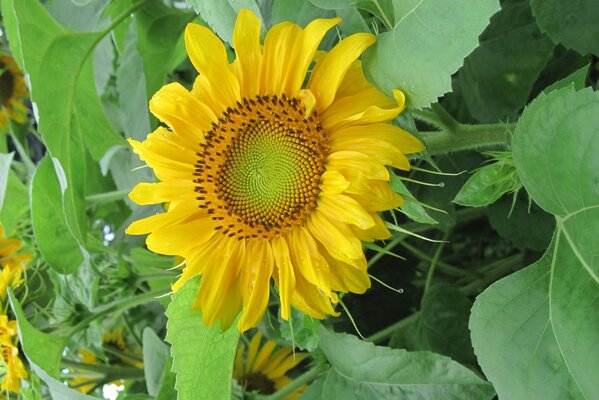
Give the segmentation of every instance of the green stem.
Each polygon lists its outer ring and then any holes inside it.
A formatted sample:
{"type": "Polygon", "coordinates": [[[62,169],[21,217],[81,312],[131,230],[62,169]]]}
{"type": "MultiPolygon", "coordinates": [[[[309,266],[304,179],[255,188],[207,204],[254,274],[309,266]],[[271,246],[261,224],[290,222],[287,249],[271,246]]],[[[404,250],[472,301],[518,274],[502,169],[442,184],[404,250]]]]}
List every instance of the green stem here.
{"type": "Polygon", "coordinates": [[[409,325],[418,318],[420,312],[418,311],[411,315],[369,336],[366,340],[371,342],[376,343],[386,339],[399,329],[409,325]]]}
{"type": "Polygon", "coordinates": [[[80,363],[64,359],[60,361],[60,367],[72,369],[80,371],[88,371],[118,378],[133,379],[140,378],[144,378],[144,370],[139,368],[129,367],[116,367],[104,365],[80,363]]]}
{"type": "Polygon", "coordinates": [[[426,146],[427,151],[429,155],[445,154],[451,152],[475,149],[492,146],[504,146],[509,145],[511,133],[516,125],[514,124],[497,123],[499,124],[467,125],[458,125],[456,129],[452,131],[446,130],[435,132],[421,132],[420,135],[426,146]]]}
{"type": "Polygon", "coordinates": [[[437,247],[430,264],[424,288],[425,295],[429,288],[432,281],[433,275],[440,258],[443,249],[446,243],[446,241],[449,235],[449,231],[446,231],[443,236],[442,241],[437,247]]]}
{"type": "Polygon", "coordinates": [[[91,203],[95,203],[99,204],[111,202],[127,198],[127,197],[131,190],[117,190],[119,191],[114,191],[96,194],[86,196],[85,198],[86,202],[91,203]]]}
{"type": "Polygon", "coordinates": [[[67,336],[70,337],[81,330],[85,329],[91,322],[104,316],[112,313],[134,307],[157,299],[155,298],[170,292],[171,288],[167,288],[162,288],[138,295],[134,297],[114,302],[110,304],[107,304],[92,311],[92,314],[82,320],[68,331],[67,336]]]}
{"type": "Polygon", "coordinates": [[[10,135],[13,141],[13,145],[14,145],[16,150],[27,169],[29,176],[32,176],[35,171],[36,166],[35,165],[30,158],[27,152],[15,134],[11,131],[10,135]]]}
{"type": "Polygon", "coordinates": [[[318,365],[309,370],[305,373],[297,378],[292,380],[289,384],[285,386],[280,390],[272,394],[267,396],[261,395],[257,395],[255,399],[266,400],[280,400],[284,399],[289,395],[302,386],[311,382],[315,380],[321,376],[327,369],[322,365],[318,365]]]}
{"type": "Polygon", "coordinates": [[[461,291],[467,295],[474,295],[479,293],[490,284],[495,281],[506,275],[517,268],[523,266],[524,258],[524,253],[518,253],[508,257],[494,262],[484,267],[488,272],[484,274],[484,276],[477,280],[460,288],[461,291]]]}

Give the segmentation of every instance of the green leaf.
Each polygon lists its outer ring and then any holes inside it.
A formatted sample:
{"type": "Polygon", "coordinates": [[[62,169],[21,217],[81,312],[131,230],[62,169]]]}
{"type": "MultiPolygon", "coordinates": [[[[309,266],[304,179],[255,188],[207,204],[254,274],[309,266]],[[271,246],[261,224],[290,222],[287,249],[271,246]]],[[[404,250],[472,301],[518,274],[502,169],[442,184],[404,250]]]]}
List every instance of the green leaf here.
{"type": "Polygon", "coordinates": [[[459,81],[464,99],[472,116],[483,122],[493,122],[516,114],[527,102],[534,84],[552,54],[554,46],[550,39],[541,33],[535,23],[528,4],[524,2],[512,3],[504,3],[502,10],[491,18],[491,22],[480,38],[481,44],[466,59],[459,75],[459,81]]]}
{"type": "Polygon", "coordinates": [[[427,350],[447,356],[462,363],[473,364],[475,359],[468,328],[468,322],[472,301],[465,295],[453,286],[446,284],[436,284],[429,289],[423,297],[421,304],[421,310],[413,321],[394,333],[388,346],[395,348],[401,348],[413,351],[427,350]]]}
{"type": "Polygon", "coordinates": [[[213,2],[209,2],[202,0],[187,0],[187,2],[206,22],[219,37],[226,42],[232,45],[232,35],[237,15],[240,10],[245,8],[253,11],[263,22],[263,18],[260,9],[255,0],[224,0],[213,2]]]}
{"type": "Polygon", "coordinates": [[[208,328],[203,322],[201,312],[193,310],[193,306],[199,285],[199,279],[195,278],[187,282],[184,287],[174,294],[166,312],[168,319],[166,340],[172,345],[171,352],[173,363],[172,371],[176,373],[176,388],[178,392],[178,400],[212,399],[217,400],[231,398],[233,362],[236,352],[239,333],[234,323],[226,332],[221,332],[220,323],[208,328]]]}
{"type": "Polygon", "coordinates": [[[25,186],[13,171],[9,169],[5,196],[0,213],[0,221],[7,232],[11,232],[26,216],[29,210],[29,192],[27,186],[25,186]]]}
{"type": "Polygon", "coordinates": [[[494,162],[494,163],[484,166],[477,170],[468,180],[460,190],[453,200],[454,203],[471,207],[482,207],[493,203],[506,193],[516,190],[521,186],[514,166],[510,164],[502,162],[494,162]]]}
{"type": "Polygon", "coordinates": [[[65,216],[60,210],[62,209],[60,187],[51,158],[47,155],[39,164],[32,179],[31,196],[31,212],[32,222],[37,244],[44,259],[53,269],[60,273],[74,273],[84,261],[84,251],[79,247],[78,243],[69,230],[65,216]]]}
{"type": "Polygon", "coordinates": [[[391,178],[390,183],[393,190],[404,198],[404,202],[400,207],[404,214],[414,221],[425,224],[437,224],[438,222],[429,215],[424,207],[414,197],[396,174],[392,172],[390,172],[391,178]]]}
{"type": "Polygon", "coordinates": [[[46,334],[38,330],[30,324],[25,315],[21,305],[13,293],[9,291],[9,297],[12,310],[17,320],[19,335],[19,339],[23,350],[29,362],[31,368],[48,386],[53,400],[93,400],[93,398],[77,391],[71,389],[58,379],[59,365],[62,355],[63,350],[68,340],[67,338],[54,336],[46,334]]]}
{"type": "Polygon", "coordinates": [[[586,83],[586,79],[589,73],[589,69],[590,65],[586,65],[576,71],[570,75],[554,83],[543,90],[544,93],[549,93],[555,90],[559,90],[568,86],[573,85],[576,90],[580,90],[584,88],[586,83]]]}
{"type": "Polygon", "coordinates": [[[599,42],[597,38],[599,35],[599,24],[596,23],[599,19],[599,0],[578,0],[574,2],[566,2],[558,0],[531,0],[531,5],[533,13],[540,28],[550,36],[555,43],[562,43],[565,47],[573,49],[584,55],[591,53],[599,56],[599,42]]]}
{"type": "MultiPolygon", "coordinates": [[[[166,369],[167,364],[171,366],[169,348],[156,334],[151,328],[146,327],[143,332],[142,340],[143,342],[143,350],[144,372],[148,393],[152,396],[157,396],[160,392],[164,382],[174,381],[174,375],[169,369],[166,369]],[[172,377],[166,377],[169,375],[173,375],[172,377]]],[[[173,386],[171,389],[174,392],[173,386]]]]}
{"type": "Polygon", "coordinates": [[[10,166],[11,166],[14,155],[14,152],[6,154],[0,153],[0,212],[2,209],[4,204],[4,200],[6,197],[7,188],[8,184],[8,177],[11,170],[10,166]]]}
{"type": "Polygon", "coordinates": [[[555,220],[552,215],[545,212],[541,209],[533,202],[527,200],[525,195],[518,194],[515,203],[512,196],[506,196],[500,199],[486,209],[490,224],[499,235],[517,248],[522,250],[529,249],[537,251],[544,251],[550,243],[553,231],[555,230],[555,220]]]}
{"type": "Polygon", "coordinates": [[[378,35],[377,43],[367,50],[364,57],[364,67],[366,76],[381,89],[390,95],[393,89],[401,89],[406,95],[408,106],[418,108],[425,107],[436,101],[438,97],[451,90],[451,75],[459,69],[464,59],[478,44],[477,38],[488,23],[489,19],[499,8],[498,0],[481,0],[474,2],[467,0],[458,0],[451,2],[440,0],[423,0],[416,3],[412,1],[410,11],[405,11],[406,4],[395,0],[394,7],[402,7],[401,17],[391,31],[378,35]]]}
{"type": "Polygon", "coordinates": [[[379,18],[389,29],[394,25],[394,6],[392,0],[309,0],[310,2],[323,9],[332,10],[354,9],[357,8],[367,11],[379,18]]]}
{"type": "Polygon", "coordinates": [[[286,321],[279,317],[279,322],[281,338],[285,340],[290,344],[303,350],[312,351],[318,347],[319,335],[319,330],[320,324],[319,320],[309,316],[300,311],[295,308],[291,308],[291,316],[289,321],[286,321]]]}
{"type": "Polygon", "coordinates": [[[448,356],[462,363],[473,363],[475,358],[468,329],[468,319],[473,302],[465,295],[453,286],[445,284],[437,284],[429,289],[425,294],[422,300],[420,318],[423,335],[431,351],[448,356]]]}
{"type": "Polygon", "coordinates": [[[135,13],[135,23],[137,27],[137,48],[141,57],[146,80],[146,94],[148,99],[164,84],[167,74],[171,72],[177,61],[181,59],[181,55],[186,55],[182,39],[183,34],[186,24],[196,17],[193,13],[168,7],[160,2],[154,2],[135,13]]]}
{"type": "Polygon", "coordinates": [[[91,55],[93,49],[105,34],[101,33],[76,33],[65,29],[52,18],[42,4],[35,0],[3,0],[8,3],[5,7],[13,10],[14,14],[9,12],[8,16],[16,18],[19,37],[23,51],[24,67],[28,74],[31,85],[31,97],[36,106],[39,124],[39,130],[50,153],[58,161],[54,164],[61,186],[64,212],[68,226],[79,245],[85,247],[86,239],[85,207],[83,193],[85,178],[85,161],[84,144],[95,160],[99,160],[110,147],[123,142],[108,120],[96,92],[91,55]]]}
{"type": "Polygon", "coordinates": [[[557,226],[552,243],[542,259],[525,269],[495,283],[476,299],[470,322],[473,344],[482,369],[495,386],[500,398],[553,399],[586,399],[599,398],[599,388],[596,384],[596,361],[599,357],[599,314],[596,303],[599,293],[599,255],[596,243],[599,229],[599,188],[597,181],[599,142],[596,131],[599,121],[599,95],[590,89],[576,92],[572,86],[547,94],[541,94],[525,111],[519,121],[512,143],[515,163],[525,188],[536,203],[556,216],[557,226]]]}
{"type": "MultiPolygon", "coordinates": [[[[335,13],[331,10],[324,10],[308,1],[299,2],[296,0],[274,0],[271,19],[271,25],[284,21],[291,21],[301,26],[306,26],[311,21],[317,18],[329,18],[334,17],[335,13]]],[[[327,35],[330,35],[330,31],[327,35]]]]}
{"type": "Polygon", "coordinates": [[[325,354],[332,367],[324,377],[319,398],[352,399],[395,399],[399,398],[460,400],[467,399],[490,399],[495,395],[492,386],[458,363],[446,357],[428,352],[412,352],[373,345],[372,343],[362,341],[351,335],[334,333],[321,327],[320,338],[320,347],[325,354]]]}

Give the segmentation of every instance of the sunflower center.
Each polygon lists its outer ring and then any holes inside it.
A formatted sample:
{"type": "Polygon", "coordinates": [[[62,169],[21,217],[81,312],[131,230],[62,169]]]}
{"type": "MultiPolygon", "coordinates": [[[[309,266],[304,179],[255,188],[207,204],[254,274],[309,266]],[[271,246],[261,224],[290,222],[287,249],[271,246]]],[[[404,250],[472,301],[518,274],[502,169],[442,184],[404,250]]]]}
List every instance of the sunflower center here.
{"type": "Polygon", "coordinates": [[[328,150],[323,129],[318,122],[315,112],[305,118],[305,108],[299,99],[273,96],[261,96],[238,103],[236,108],[229,108],[207,134],[203,149],[196,164],[196,190],[200,194],[200,208],[207,208],[214,219],[223,223],[216,228],[228,235],[242,238],[259,237],[270,238],[283,233],[293,226],[302,224],[311,209],[315,207],[320,177],[324,171],[324,161],[328,150]]]}
{"type": "Polygon", "coordinates": [[[8,104],[9,101],[12,96],[14,84],[14,78],[11,72],[8,68],[4,63],[0,62],[0,105],[4,106],[8,104]]]}
{"type": "Polygon", "coordinates": [[[252,373],[247,376],[245,380],[245,387],[247,391],[256,391],[262,394],[272,394],[276,391],[274,382],[267,377],[261,373],[252,373]]]}

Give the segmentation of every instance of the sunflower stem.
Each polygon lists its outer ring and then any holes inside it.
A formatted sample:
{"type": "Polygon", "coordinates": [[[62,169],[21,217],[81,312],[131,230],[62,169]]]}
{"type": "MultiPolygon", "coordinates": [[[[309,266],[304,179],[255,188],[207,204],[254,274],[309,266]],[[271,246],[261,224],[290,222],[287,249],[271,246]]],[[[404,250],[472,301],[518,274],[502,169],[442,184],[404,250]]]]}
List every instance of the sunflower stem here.
{"type": "Polygon", "coordinates": [[[95,203],[99,204],[111,202],[124,199],[129,195],[130,190],[118,190],[114,191],[89,195],[85,197],[86,202],[91,203],[95,203]]]}
{"type": "Polygon", "coordinates": [[[103,365],[81,363],[63,359],[60,363],[60,368],[67,368],[80,371],[88,371],[116,378],[133,379],[139,379],[144,378],[144,370],[139,368],[129,367],[118,367],[103,365]]]}
{"type": "Polygon", "coordinates": [[[264,400],[280,400],[284,399],[298,389],[304,385],[309,383],[315,380],[321,376],[328,368],[324,365],[317,365],[303,374],[297,378],[292,380],[289,384],[285,386],[280,390],[272,394],[267,396],[263,395],[256,395],[255,399],[264,400]]]}
{"type": "Polygon", "coordinates": [[[84,329],[93,321],[112,313],[130,308],[156,300],[160,296],[170,292],[171,288],[167,287],[168,288],[162,288],[147,292],[133,297],[107,304],[92,310],[92,314],[82,320],[68,331],[67,337],[71,337],[79,331],[84,329]]]}
{"type": "Polygon", "coordinates": [[[441,254],[444,247],[447,242],[446,241],[449,235],[449,231],[446,231],[443,235],[442,241],[439,243],[431,261],[426,280],[424,288],[424,293],[426,294],[432,282],[432,279],[437,265],[440,259],[441,254]]]}
{"type": "Polygon", "coordinates": [[[459,124],[454,129],[429,132],[421,132],[420,136],[424,142],[429,155],[447,154],[452,152],[484,148],[495,146],[506,146],[510,144],[511,133],[515,127],[515,124],[498,123],[494,124],[469,125],[459,124]]]}
{"type": "Polygon", "coordinates": [[[407,317],[369,336],[366,340],[375,343],[382,341],[386,339],[390,336],[396,331],[401,328],[409,325],[419,317],[420,311],[418,311],[407,317]]]}

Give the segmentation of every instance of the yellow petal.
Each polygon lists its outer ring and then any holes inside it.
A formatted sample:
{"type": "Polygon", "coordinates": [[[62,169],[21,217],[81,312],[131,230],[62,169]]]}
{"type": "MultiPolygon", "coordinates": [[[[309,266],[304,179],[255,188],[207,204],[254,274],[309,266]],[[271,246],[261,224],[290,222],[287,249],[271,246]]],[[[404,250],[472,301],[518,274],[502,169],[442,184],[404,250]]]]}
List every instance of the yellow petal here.
{"type": "Polygon", "coordinates": [[[289,61],[294,48],[301,37],[301,28],[298,26],[289,22],[282,22],[275,25],[267,32],[264,43],[263,57],[261,66],[260,77],[260,94],[281,95],[285,89],[285,81],[291,67],[289,61]]]}
{"type": "Polygon", "coordinates": [[[242,332],[257,325],[262,317],[267,306],[270,293],[270,288],[269,286],[274,266],[274,260],[271,247],[262,241],[257,240],[247,243],[247,247],[245,264],[241,274],[241,285],[243,304],[243,311],[238,323],[238,329],[242,332]]]}
{"type": "Polygon", "coordinates": [[[318,200],[318,209],[330,219],[354,225],[362,229],[368,229],[373,227],[375,223],[370,214],[355,200],[342,194],[337,194],[335,195],[321,195],[318,200]]]}
{"type": "Polygon", "coordinates": [[[334,99],[338,88],[346,72],[352,64],[362,53],[365,49],[374,43],[376,39],[373,35],[366,33],[358,33],[350,36],[339,42],[317,65],[309,80],[308,87],[314,94],[317,99],[317,109],[320,114],[330,106],[334,99]]]}
{"type": "Polygon", "coordinates": [[[307,226],[312,234],[326,249],[329,254],[337,259],[350,262],[363,256],[363,252],[360,241],[354,236],[349,228],[342,224],[335,224],[328,219],[317,207],[310,215],[307,221],[307,226]]]}
{"type": "Polygon", "coordinates": [[[325,194],[331,195],[341,193],[349,187],[350,183],[341,173],[335,170],[327,170],[322,174],[321,178],[321,182],[319,186],[320,190],[325,194]]]}
{"type": "Polygon", "coordinates": [[[233,47],[235,47],[237,71],[241,88],[241,96],[250,98],[258,95],[259,85],[258,77],[262,60],[262,53],[260,41],[260,20],[254,13],[247,9],[242,9],[239,13],[236,21],[233,33],[233,47]]]}
{"type": "Polygon", "coordinates": [[[164,227],[154,231],[147,237],[146,242],[149,249],[160,254],[186,256],[187,251],[193,247],[202,245],[208,241],[216,232],[213,228],[218,224],[209,217],[202,217],[186,223],[164,227]]]}
{"type": "Polygon", "coordinates": [[[298,270],[308,282],[314,285],[330,298],[332,296],[331,289],[329,267],[326,261],[319,251],[318,247],[313,237],[305,228],[301,226],[289,233],[289,243],[294,264],[298,270]]]}
{"type": "MultiPolygon", "coordinates": [[[[235,105],[240,99],[240,90],[239,83],[228,61],[226,50],[223,44],[217,36],[208,28],[195,24],[191,23],[187,25],[185,32],[185,45],[191,61],[195,68],[207,80],[207,89],[210,91],[205,95],[219,98],[222,103],[231,106],[235,105]]],[[[215,114],[219,115],[224,110],[215,110],[215,114]]]]}
{"type": "Polygon", "coordinates": [[[199,149],[199,144],[204,142],[204,137],[203,132],[208,132],[211,128],[211,124],[217,120],[212,110],[206,105],[201,102],[179,83],[172,83],[164,86],[157,92],[152,97],[149,104],[150,109],[155,116],[165,123],[193,149],[199,149]]]}
{"type": "Polygon", "coordinates": [[[383,240],[387,239],[392,236],[390,232],[385,225],[384,221],[375,213],[371,213],[372,218],[375,222],[375,226],[371,228],[364,230],[358,228],[353,226],[351,228],[354,233],[361,241],[372,242],[376,240],[383,240]]]}
{"type": "Polygon", "coordinates": [[[303,353],[290,354],[286,359],[285,359],[273,370],[269,373],[269,378],[275,379],[284,375],[293,368],[306,358],[307,354],[303,353]]]}
{"type": "Polygon", "coordinates": [[[343,170],[347,169],[359,171],[370,179],[375,179],[389,181],[389,173],[385,166],[376,159],[369,156],[363,153],[355,151],[339,151],[337,152],[331,153],[327,156],[326,163],[327,170],[335,170],[343,172],[343,170]]]}
{"type": "Polygon", "coordinates": [[[294,267],[291,262],[289,247],[287,241],[284,237],[276,237],[272,239],[271,244],[276,266],[278,270],[278,282],[280,301],[280,307],[281,317],[285,320],[289,320],[290,310],[290,302],[292,293],[295,288],[295,278],[294,267]]]}
{"type": "Polygon", "coordinates": [[[169,208],[168,212],[153,215],[133,222],[126,229],[126,233],[132,235],[139,235],[148,233],[159,229],[167,225],[172,225],[178,223],[187,218],[194,218],[202,215],[205,212],[198,208],[195,200],[191,201],[184,201],[178,204],[174,207],[169,208]]]}
{"type": "Polygon", "coordinates": [[[288,355],[292,353],[292,348],[286,346],[281,348],[271,357],[267,365],[265,365],[262,371],[266,376],[270,378],[269,373],[273,371],[288,355]]]}
{"type": "Polygon", "coordinates": [[[233,374],[234,379],[238,381],[239,382],[243,376],[244,375],[243,366],[243,357],[245,350],[245,345],[242,341],[242,343],[240,343],[238,348],[237,351],[234,363],[233,374]]]}
{"type": "Polygon", "coordinates": [[[402,154],[400,150],[392,146],[386,141],[368,138],[343,138],[334,141],[330,141],[330,151],[334,152],[339,151],[350,151],[356,149],[360,152],[379,160],[383,164],[392,166],[399,169],[408,170],[410,169],[410,164],[408,159],[402,154]]]}
{"type": "Polygon", "coordinates": [[[157,204],[174,200],[180,200],[184,197],[194,196],[194,185],[193,181],[179,179],[156,183],[149,183],[143,182],[136,185],[129,194],[129,198],[139,205],[157,204]]]}
{"type": "Polygon", "coordinates": [[[269,358],[273,351],[276,347],[276,343],[274,341],[268,340],[260,349],[254,362],[252,366],[251,372],[261,372],[267,363],[270,361],[269,358]]]}
{"type": "Polygon", "coordinates": [[[306,27],[300,34],[295,46],[292,48],[292,52],[288,60],[289,69],[283,85],[283,88],[288,95],[295,97],[300,90],[305,79],[309,66],[313,60],[316,51],[325,34],[334,26],[338,24],[341,20],[340,18],[333,18],[331,19],[316,19],[309,23],[306,27]]]}
{"type": "Polygon", "coordinates": [[[262,333],[258,330],[255,335],[251,339],[246,360],[244,374],[249,374],[253,365],[260,346],[261,341],[262,337],[262,333]]]}
{"type": "Polygon", "coordinates": [[[423,150],[423,145],[416,137],[400,128],[396,126],[386,123],[377,123],[373,124],[360,126],[348,126],[340,129],[336,129],[328,132],[331,143],[340,140],[348,140],[365,138],[386,141],[399,150],[404,154],[410,154],[419,152],[423,150]]]}

